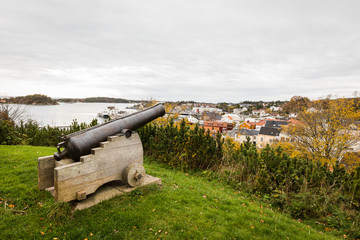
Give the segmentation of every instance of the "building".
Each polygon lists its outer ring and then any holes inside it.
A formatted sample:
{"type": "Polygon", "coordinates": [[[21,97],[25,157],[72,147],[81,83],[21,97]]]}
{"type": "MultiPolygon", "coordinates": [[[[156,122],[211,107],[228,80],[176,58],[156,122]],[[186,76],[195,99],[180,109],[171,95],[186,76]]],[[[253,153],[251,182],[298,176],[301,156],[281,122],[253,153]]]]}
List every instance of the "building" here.
{"type": "Polygon", "coordinates": [[[282,108],[280,107],[275,106],[271,106],[270,109],[272,112],[277,112],[282,110],[282,108]]]}
{"type": "Polygon", "coordinates": [[[280,129],[276,128],[268,127],[262,127],[259,132],[256,143],[256,145],[258,148],[262,148],[269,144],[273,143],[275,141],[279,141],[280,139],[280,129]]]}
{"type": "Polygon", "coordinates": [[[255,129],[256,127],[255,123],[253,122],[248,121],[244,122],[239,125],[239,129],[255,129]]]}
{"type": "Polygon", "coordinates": [[[233,110],[233,113],[239,115],[244,112],[248,111],[248,108],[244,107],[243,108],[239,109],[241,108],[237,108],[233,110]]]}
{"type": "Polygon", "coordinates": [[[265,124],[265,127],[277,128],[279,129],[283,126],[287,125],[290,123],[287,121],[271,120],[267,120],[265,124]]]}
{"type": "Polygon", "coordinates": [[[209,130],[212,135],[215,136],[216,136],[217,132],[224,133],[225,133],[229,130],[232,130],[233,128],[233,124],[225,122],[211,121],[204,121],[204,127],[205,131],[207,131],[209,130]]]}
{"type": "Polygon", "coordinates": [[[206,121],[221,121],[222,117],[223,116],[215,112],[205,112],[202,114],[202,118],[206,121]]]}
{"type": "Polygon", "coordinates": [[[209,106],[204,107],[200,106],[202,107],[193,107],[192,112],[196,114],[203,114],[205,112],[214,112],[220,114],[222,113],[222,110],[217,108],[207,107],[209,106]]]}
{"type": "Polygon", "coordinates": [[[235,135],[235,141],[241,143],[248,140],[246,139],[249,138],[250,138],[250,141],[255,144],[256,144],[258,133],[259,135],[259,131],[258,130],[248,129],[239,129],[235,135]]]}
{"type": "Polygon", "coordinates": [[[221,120],[222,122],[235,123],[240,123],[242,120],[243,119],[239,116],[235,114],[224,114],[226,115],[222,115],[222,119],[221,120]]]}
{"type": "Polygon", "coordinates": [[[290,113],[289,114],[289,118],[296,118],[297,117],[297,113],[292,113],[294,112],[290,113]]]}
{"type": "Polygon", "coordinates": [[[262,120],[255,122],[255,129],[259,131],[261,128],[262,127],[264,127],[266,123],[266,120],[262,119],[262,120]]]}
{"type": "Polygon", "coordinates": [[[266,109],[261,109],[259,110],[253,110],[252,113],[253,116],[262,117],[270,115],[266,113],[266,109]]]}

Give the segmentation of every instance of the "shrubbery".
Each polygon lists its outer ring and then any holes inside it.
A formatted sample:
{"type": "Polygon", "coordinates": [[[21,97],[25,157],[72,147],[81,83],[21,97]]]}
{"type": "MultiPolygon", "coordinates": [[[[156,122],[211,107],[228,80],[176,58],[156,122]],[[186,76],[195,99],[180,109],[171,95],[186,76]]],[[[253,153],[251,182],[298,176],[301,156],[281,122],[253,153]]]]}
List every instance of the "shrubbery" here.
{"type": "Polygon", "coordinates": [[[222,149],[223,141],[220,134],[217,135],[215,140],[209,133],[205,133],[204,129],[197,126],[193,129],[190,129],[183,120],[177,128],[172,121],[168,125],[163,127],[159,127],[153,124],[148,124],[138,130],[143,143],[145,154],[153,157],[160,161],[179,168],[183,170],[190,169],[208,169],[219,165],[222,158],[222,149]]]}
{"type": "Polygon", "coordinates": [[[234,187],[261,197],[275,207],[288,213],[297,219],[313,219],[324,225],[324,230],[329,231],[338,229],[355,238],[360,238],[360,218],[359,214],[360,206],[360,166],[351,173],[346,172],[343,167],[336,165],[332,171],[321,163],[315,163],[309,160],[289,157],[281,147],[274,149],[268,146],[260,151],[249,141],[239,144],[230,139],[223,140],[220,134],[214,139],[201,128],[196,127],[192,129],[183,122],[177,126],[172,123],[162,128],[150,123],[139,130],[144,147],[145,154],[152,157],[158,161],[164,162],[181,170],[188,169],[203,170],[204,175],[223,179],[234,187]]]}
{"type": "MultiPolygon", "coordinates": [[[[145,155],[183,171],[188,170],[201,170],[203,175],[212,178],[218,178],[224,180],[235,188],[255,194],[275,207],[290,214],[295,218],[304,220],[309,219],[315,220],[319,223],[324,224],[324,230],[329,231],[337,229],[349,236],[360,239],[360,166],[350,174],[337,164],[332,171],[321,163],[315,163],[309,160],[289,157],[281,147],[274,149],[268,146],[260,151],[249,141],[239,144],[230,139],[225,139],[219,134],[214,138],[207,132],[197,126],[191,128],[183,122],[176,124],[171,122],[163,127],[151,123],[146,125],[138,130],[143,143],[145,155]]],[[[68,130],[49,126],[41,128],[34,122],[22,123],[18,126],[6,121],[0,121],[0,144],[24,144],[44,146],[54,146],[61,141],[62,136],[97,124],[96,120],[89,124],[80,124],[74,121],[68,130]]]]}
{"type": "Polygon", "coordinates": [[[18,126],[9,121],[0,121],[0,144],[5,145],[11,145],[24,144],[36,146],[55,146],[61,141],[61,137],[74,132],[85,129],[89,127],[97,125],[97,121],[95,118],[90,124],[78,123],[75,119],[72,123],[69,128],[62,128],[46,126],[47,127],[40,127],[35,121],[21,122],[18,126]]]}

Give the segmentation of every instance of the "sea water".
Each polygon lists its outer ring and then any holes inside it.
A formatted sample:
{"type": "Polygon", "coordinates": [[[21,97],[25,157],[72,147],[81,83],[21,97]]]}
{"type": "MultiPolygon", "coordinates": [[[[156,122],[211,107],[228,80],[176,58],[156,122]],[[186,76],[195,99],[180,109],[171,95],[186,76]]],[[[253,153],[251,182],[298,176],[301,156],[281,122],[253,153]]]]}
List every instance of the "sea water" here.
{"type": "Polygon", "coordinates": [[[99,123],[104,121],[104,119],[98,117],[98,113],[103,112],[109,106],[113,106],[119,110],[126,110],[127,107],[131,107],[135,104],[123,103],[59,103],[59,105],[25,105],[13,104],[15,108],[17,106],[24,110],[24,114],[22,114],[22,118],[25,122],[29,119],[36,121],[40,126],[55,126],[64,127],[69,126],[75,119],[80,123],[90,123],[94,119],[98,119],[99,123]]]}

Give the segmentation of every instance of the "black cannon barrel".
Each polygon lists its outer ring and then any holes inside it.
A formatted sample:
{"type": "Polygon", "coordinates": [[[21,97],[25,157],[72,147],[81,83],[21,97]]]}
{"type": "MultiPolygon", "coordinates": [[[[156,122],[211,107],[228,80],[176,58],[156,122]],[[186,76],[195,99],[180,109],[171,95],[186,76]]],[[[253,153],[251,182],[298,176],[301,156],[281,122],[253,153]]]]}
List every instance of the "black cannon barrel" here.
{"type": "Polygon", "coordinates": [[[59,161],[63,158],[67,157],[72,159],[75,161],[79,161],[80,157],[91,153],[91,149],[99,146],[100,142],[106,141],[108,136],[112,136],[123,132],[128,138],[131,132],[159,117],[163,116],[165,113],[165,109],[160,103],[151,107],[115,120],[104,123],[87,129],[70,134],[65,136],[64,141],[57,145],[58,152],[54,153],[54,158],[59,161]],[[59,150],[64,147],[63,151],[59,150]]]}

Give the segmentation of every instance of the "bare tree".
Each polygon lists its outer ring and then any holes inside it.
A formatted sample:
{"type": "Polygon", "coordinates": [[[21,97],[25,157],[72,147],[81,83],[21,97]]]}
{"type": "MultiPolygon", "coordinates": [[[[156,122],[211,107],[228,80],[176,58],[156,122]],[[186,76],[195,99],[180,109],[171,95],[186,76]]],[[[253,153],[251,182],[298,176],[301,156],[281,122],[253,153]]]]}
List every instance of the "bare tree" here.
{"type": "Polygon", "coordinates": [[[356,89],[353,93],[354,98],[357,98],[359,95],[359,93],[356,89]]]}
{"type": "Polygon", "coordinates": [[[25,119],[26,109],[24,106],[12,104],[6,104],[2,103],[1,105],[0,103],[0,121],[7,121],[17,124],[21,121],[25,119]]]}

